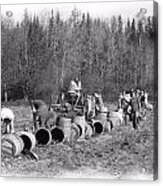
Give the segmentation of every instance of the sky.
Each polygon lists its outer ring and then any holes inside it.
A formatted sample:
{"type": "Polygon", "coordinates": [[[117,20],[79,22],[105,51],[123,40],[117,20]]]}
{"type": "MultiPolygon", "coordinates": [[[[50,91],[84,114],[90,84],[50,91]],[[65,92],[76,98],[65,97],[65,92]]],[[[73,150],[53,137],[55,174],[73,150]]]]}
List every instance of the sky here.
{"type": "Polygon", "coordinates": [[[114,15],[117,16],[121,14],[124,19],[135,17],[140,11],[141,9],[145,10],[145,14],[146,16],[153,15],[153,1],[148,0],[150,1],[144,1],[118,2],[103,2],[97,3],[99,2],[93,3],[66,3],[46,4],[24,4],[6,5],[2,5],[1,8],[1,13],[4,17],[8,18],[8,17],[5,12],[12,12],[12,14],[11,14],[15,21],[20,21],[23,19],[24,11],[26,8],[30,14],[33,15],[42,15],[43,18],[44,16],[53,9],[55,15],[55,12],[59,11],[61,16],[61,18],[66,19],[71,15],[71,11],[75,8],[81,11],[81,13],[85,13],[89,12],[91,17],[96,18],[106,19],[114,15]]]}

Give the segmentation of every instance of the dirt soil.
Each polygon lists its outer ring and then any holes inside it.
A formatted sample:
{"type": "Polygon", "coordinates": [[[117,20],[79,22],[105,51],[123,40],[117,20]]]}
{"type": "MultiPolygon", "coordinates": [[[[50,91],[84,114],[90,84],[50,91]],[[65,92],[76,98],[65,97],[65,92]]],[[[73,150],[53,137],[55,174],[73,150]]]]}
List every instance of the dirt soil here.
{"type": "MultiPolygon", "coordinates": [[[[55,144],[51,144],[48,146],[37,146],[34,151],[38,155],[39,159],[37,160],[31,160],[21,155],[19,157],[13,158],[2,157],[1,166],[1,176],[8,176],[43,177],[66,177],[64,178],[72,177],[89,178],[132,179],[153,179],[153,142],[154,138],[153,129],[153,112],[147,112],[147,120],[141,122],[138,130],[134,130],[131,123],[126,126],[123,125],[113,129],[111,133],[93,137],[88,140],[80,140],[72,147],[66,144],[61,143],[55,144]]],[[[31,126],[32,126],[32,114],[29,107],[20,106],[18,107],[14,106],[10,107],[16,115],[15,124],[16,122],[16,130],[22,130],[31,126]]],[[[115,105],[110,105],[110,109],[114,109],[115,105]]]]}

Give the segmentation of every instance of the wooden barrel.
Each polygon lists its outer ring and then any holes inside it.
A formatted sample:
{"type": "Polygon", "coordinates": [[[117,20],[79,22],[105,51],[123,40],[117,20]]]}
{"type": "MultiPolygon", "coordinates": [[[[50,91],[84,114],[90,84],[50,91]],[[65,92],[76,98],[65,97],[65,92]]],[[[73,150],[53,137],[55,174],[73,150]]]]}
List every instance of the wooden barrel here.
{"type": "Polygon", "coordinates": [[[106,133],[110,133],[113,127],[112,122],[108,120],[108,121],[105,122],[104,129],[105,134],[106,133]]]}
{"type": "Polygon", "coordinates": [[[24,146],[23,151],[26,150],[32,151],[35,147],[36,145],[36,138],[34,134],[32,132],[20,131],[21,132],[17,132],[16,134],[21,137],[24,143],[24,146]]]}
{"type": "Polygon", "coordinates": [[[111,118],[110,116],[108,120],[112,123],[113,128],[121,125],[121,120],[117,117],[112,116],[111,118]]]}
{"type": "Polygon", "coordinates": [[[71,118],[63,117],[61,117],[58,122],[57,125],[58,127],[63,129],[65,140],[66,141],[70,142],[68,141],[70,141],[71,131],[71,126],[72,122],[71,124],[71,118]]]}
{"type": "Polygon", "coordinates": [[[85,133],[85,138],[88,139],[89,139],[93,136],[94,132],[94,127],[89,124],[86,124],[85,133]]]}
{"type": "Polygon", "coordinates": [[[75,118],[74,116],[73,123],[74,123],[79,125],[82,129],[82,133],[81,138],[85,138],[85,133],[86,123],[85,116],[76,116],[75,118]]]}
{"type": "Polygon", "coordinates": [[[80,125],[73,123],[72,122],[71,128],[71,132],[70,141],[71,143],[75,143],[80,137],[82,134],[82,129],[80,125]]]}
{"type": "Polygon", "coordinates": [[[107,114],[109,113],[105,112],[100,112],[98,118],[100,120],[107,120],[107,114]]]}
{"type": "Polygon", "coordinates": [[[100,112],[98,115],[98,117],[96,119],[100,121],[103,126],[104,130],[106,126],[107,128],[107,117],[108,113],[106,112],[100,112]]]}
{"type": "Polygon", "coordinates": [[[36,140],[38,145],[49,145],[51,143],[52,139],[51,131],[46,128],[42,127],[38,129],[35,134],[36,140]]]}
{"type": "Polygon", "coordinates": [[[102,134],[104,130],[104,127],[101,121],[102,120],[92,120],[92,123],[91,124],[94,128],[94,134],[102,134]]]}
{"type": "Polygon", "coordinates": [[[65,141],[64,140],[65,136],[63,128],[56,126],[58,127],[54,127],[51,129],[52,141],[59,142],[65,141]]]}
{"type": "Polygon", "coordinates": [[[1,149],[2,155],[12,156],[16,157],[14,156],[19,156],[22,151],[24,147],[24,144],[22,138],[21,139],[18,135],[14,134],[7,134],[3,136],[2,135],[1,144],[1,149]]]}

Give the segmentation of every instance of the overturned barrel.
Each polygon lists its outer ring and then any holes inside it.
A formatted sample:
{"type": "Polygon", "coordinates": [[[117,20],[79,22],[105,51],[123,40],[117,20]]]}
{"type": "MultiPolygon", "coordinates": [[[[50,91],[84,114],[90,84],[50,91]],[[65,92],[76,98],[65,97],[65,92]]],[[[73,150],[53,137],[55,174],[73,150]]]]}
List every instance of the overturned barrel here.
{"type": "Polygon", "coordinates": [[[77,124],[81,127],[82,131],[82,133],[81,138],[85,138],[85,134],[86,122],[85,117],[83,114],[82,116],[78,116],[74,117],[73,122],[73,123],[77,124]]]}
{"type": "Polygon", "coordinates": [[[80,125],[73,123],[72,123],[71,127],[71,131],[70,142],[73,143],[74,143],[81,137],[82,133],[82,129],[80,125]]]}
{"type": "Polygon", "coordinates": [[[65,136],[63,128],[59,127],[54,127],[51,129],[52,141],[59,142],[65,141],[64,140],[65,136]]]}
{"type": "Polygon", "coordinates": [[[109,119],[108,121],[108,112],[100,112],[99,115],[99,119],[103,126],[103,131],[106,133],[110,133],[112,129],[113,125],[112,127],[112,123],[109,119]]]}
{"type": "Polygon", "coordinates": [[[66,138],[64,140],[69,142],[70,140],[71,130],[71,126],[72,122],[71,124],[71,118],[64,117],[60,117],[58,122],[57,123],[57,127],[58,127],[63,130],[64,134],[64,138],[66,138]]]}
{"type": "Polygon", "coordinates": [[[15,133],[23,140],[24,144],[23,152],[24,151],[26,150],[31,151],[35,148],[36,144],[36,138],[33,133],[24,131],[20,131],[20,132],[15,133]]]}
{"type": "Polygon", "coordinates": [[[19,156],[22,151],[23,151],[24,145],[22,138],[21,139],[18,135],[14,134],[7,134],[3,136],[2,135],[1,144],[1,151],[2,155],[9,156],[19,156]]]}
{"type": "Polygon", "coordinates": [[[104,130],[104,127],[102,122],[100,121],[102,120],[92,120],[91,126],[92,125],[94,129],[94,134],[102,134],[104,130]]]}
{"type": "Polygon", "coordinates": [[[88,139],[89,139],[93,136],[94,132],[94,128],[91,124],[87,123],[86,125],[85,132],[85,138],[88,139]]]}
{"type": "Polygon", "coordinates": [[[36,140],[38,145],[49,145],[51,143],[52,139],[51,131],[46,128],[42,127],[38,129],[35,134],[36,140]]]}

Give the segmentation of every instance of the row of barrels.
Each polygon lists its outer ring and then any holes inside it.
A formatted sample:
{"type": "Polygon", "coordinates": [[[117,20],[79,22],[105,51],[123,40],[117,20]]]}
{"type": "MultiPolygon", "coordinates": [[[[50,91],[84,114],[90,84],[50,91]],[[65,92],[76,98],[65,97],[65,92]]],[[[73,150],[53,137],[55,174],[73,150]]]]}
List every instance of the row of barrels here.
{"type": "Polygon", "coordinates": [[[86,116],[76,116],[73,120],[70,118],[62,117],[60,118],[58,123],[53,127],[49,129],[44,127],[39,128],[34,134],[32,132],[22,131],[18,132],[14,134],[7,134],[3,136],[2,135],[1,145],[2,149],[2,154],[6,154],[10,156],[17,156],[21,154],[22,152],[27,151],[32,151],[36,146],[37,145],[48,145],[52,142],[63,142],[74,143],[79,139],[87,138],[91,138],[94,135],[103,133],[105,130],[109,131],[110,129],[110,124],[106,119],[106,115],[102,114],[99,118],[95,120],[91,120],[90,122],[86,122],[85,117],[86,116]]]}

